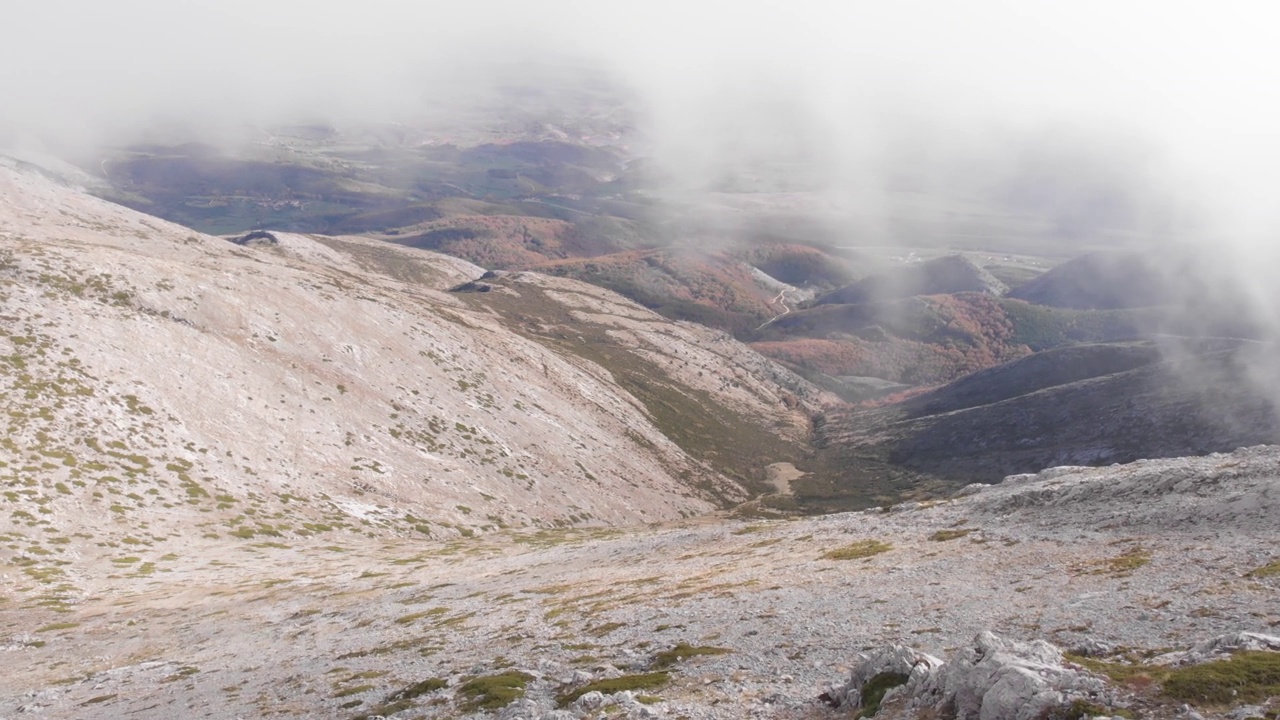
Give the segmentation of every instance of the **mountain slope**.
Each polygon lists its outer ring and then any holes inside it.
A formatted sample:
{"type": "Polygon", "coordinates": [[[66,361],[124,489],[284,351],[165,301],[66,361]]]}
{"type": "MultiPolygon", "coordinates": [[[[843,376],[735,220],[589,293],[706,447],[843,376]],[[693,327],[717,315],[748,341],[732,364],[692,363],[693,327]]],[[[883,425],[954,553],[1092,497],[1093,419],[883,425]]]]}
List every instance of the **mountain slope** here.
{"type": "Polygon", "coordinates": [[[886,272],[868,277],[820,296],[814,301],[814,305],[868,303],[921,295],[946,294],[964,292],[978,292],[998,296],[1003,294],[1009,289],[986,270],[962,255],[950,255],[892,269],[886,272]]]}
{"type": "Polygon", "coordinates": [[[323,528],[446,536],[502,526],[651,522],[699,513],[745,499],[761,488],[764,466],[797,450],[808,435],[807,415],[826,399],[817,390],[715,331],[671,323],[600,288],[525,273],[506,277],[487,293],[447,293],[483,271],[463,261],[356,238],[329,239],[280,234],[278,245],[242,247],[90,198],[30,173],[0,165],[0,308],[6,331],[0,341],[0,377],[7,400],[3,473],[14,524],[120,537],[149,522],[156,537],[177,531],[242,537],[306,534],[323,528]],[[690,413],[683,397],[702,398],[702,435],[676,433],[663,413],[690,413]]]}
{"type": "MultiPolygon", "coordinates": [[[[433,539],[253,544],[236,551],[204,538],[147,574],[111,562],[86,582],[93,592],[63,607],[12,602],[0,616],[0,647],[11,671],[0,676],[0,714],[51,718],[285,717],[290,718],[531,718],[599,717],[799,720],[849,717],[848,709],[830,710],[819,697],[876,647],[902,644],[939,656],[991,628],[1019,642],[1046,639],[1075,654],[1107,658],[1130,677],[1151,667],[1127,664],[1240,631],[1275,635],[1280,623],[1277,565],[1280,454],[1276,448],[1255,448],[1224,455],[1101,468],[1064,468],[984,488],[956,500],[780,522],[691,521],[608,532],[588,529],[501,532],[447,542],[433,539]],[[474,691],[515,673],[521,688],[491,698],[474,691]],[[842,559],[838,551],[869,545],[880,551],[862,559],[842,559]],[[572,692],[603,690],[572,705],[572,692]]],[[[1151,720],[1187,718],[1186,701],[1163,698],[1158,684],[1116,681],[1115,690],[1149,696],[1141,705],[1121,704],[1151,720]]],[[[1226,703],[1190,700],[1198,713],[1212,720],[1251,716],[1226,703]]],[[[115,553],[147,556],[151,549],[124,545],[115,553]]]]}
{"type": "Polygon", "coordinates": [[[877,409],[837,410],[826,417],[818,441],[832,451],[825,461],[851,469],[842,487],[798,486],[798,495],[866,494],[867,487],[885,487],[883,478],[893,478],[899,485],[933,489],[975,482],[995,482],[1010,474],[1033,472],[1059,465],[1102,465],[1139,459],[1199,455],[1280,440],[1280,426],[1273,397],[1264,390],[1275,377],[1260,375],[1272,346],[1250,343],[1219,344],[1195,341],[1159,349],[1145,344],[1073,347],[1036,355],[972,375],[899,404],[877,409]]]}
{"type": "MultiPolygon", "coordinates": [[[[1145,307],[1167,304],[1176,299],[1171,278],[1162,274],[1159,267],[1141,253],[1090,253],[1071,260],[1052,269],[1009,292],[1008,296],[1047,306],[1077,309],[1115,309],[1145,307]]],[[[1181,278],[1184,283],[1187,275],[1181,273],[1181,278]]]]}

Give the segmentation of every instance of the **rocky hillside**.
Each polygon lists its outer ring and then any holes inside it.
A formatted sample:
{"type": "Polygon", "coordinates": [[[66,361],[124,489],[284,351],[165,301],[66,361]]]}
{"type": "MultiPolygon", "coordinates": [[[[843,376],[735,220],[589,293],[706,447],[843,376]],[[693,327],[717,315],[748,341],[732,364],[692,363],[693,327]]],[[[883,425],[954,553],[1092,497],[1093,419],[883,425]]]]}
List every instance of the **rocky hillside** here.
{"type": "Polygon", "coordinates": [[[38,175],[0,166],[0,307],[6,322],[0,345],[0,378],[6,399],[3,470],[10,524],[65,535],[88,531],[97,541],[137,534],[140,522],[156,537],[179,531],[240,538],[289,536],[333,528],[441,537],[504,527],[667,521],[742,501],[763,490],[764,465],[785,459],[808,439],[808,416],[827,400],[818,390],[714,330],[667,321],[607,291],[569,280],[519,273],[488,281],[481,292],[448,292],[484,272],[464,261],[361,239],[277,234],[242,247],[88,197],[38,175]]]}
{"type": "Polygon", "coordinates": [[[262,232],[228,242],[99,201],[21,167],[0,165],[0,379],[4,392],[0,506],[0,714],[60,718],[175,717],[498,718],[502,720],[840,718],[881,706],[884,717],[1274,717],[1278,711],[1280,454],[1272,447],[1103,468],[1060,467],[986,486],[957,486],[1003,467],[1122,459],[1129,442],[1208,449],[1275,428],[1270,406],[1247,383],[1270,347],[1245,343],[1079,347],[1027,358],[893,407],[844,415],[828,395],[716,330],[672,322],[596,286],[530,273],[486,273],[468,262],[369,240],[262,232]],[[960,490],[959,497],[808,518],[741,520],[785,507],[819,507],[844,493],[863,505],[903,490],[960,490]],[[826,451],[809,454],[813,418],[825,418],[826,451]]]}
{"type": "Polygon", "coordinates": [[[1271,447],[1200,458],[1151,461],[1109,468],[1061,468],[978,488],[955,500],[780,522],[702,520],[624,529],[506,530],[452,541],[374,536],[279,538],[245,544],[193,534],[159,543],[146,534],[50,565],[28,538],[8,537],[23,550],[7,570],[0,650],[9,670],[0,680],[0,715],[28,712],[51,718],[175,717],[484,718],[558,720],[610,717],[641,718],[837,720],[880,700],[886,718],[1129,717],[1160,719],[1270,717],[1280,706],[1273,640],[1280,625],[1279,454],[1271,447]]]}

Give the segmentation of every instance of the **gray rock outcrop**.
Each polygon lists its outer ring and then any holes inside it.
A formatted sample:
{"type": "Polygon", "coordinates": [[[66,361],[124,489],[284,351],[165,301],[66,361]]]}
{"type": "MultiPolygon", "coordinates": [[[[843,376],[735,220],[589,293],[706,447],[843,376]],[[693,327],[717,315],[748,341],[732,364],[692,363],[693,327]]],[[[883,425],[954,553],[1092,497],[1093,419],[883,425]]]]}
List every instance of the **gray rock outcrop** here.
{"type": "Polygon", "coordinates": [[[1236,652],[1247,651],[1269,651],[1280,652],[1280,637],[1252,632],[1239,632],[1214,637],[1198,643],[1189,650],[1164,654],[1152,659],[1151,664],[1174,666],[1190,666],[1224,658],[1236,652]]]}
{"type": "Polygon", "coordinates": [[[1108,688],[1104,681],[1085,672],[1065,667],[1061,650],[1045,641],[1022,643],[1006,639],[990,632],[983,632],[947,662],[902,646],[889,648],[867,658],[851,673],[850,681],[828,693],[843,706],[864,707],[863,692],[872,679],[883,673],[899,673],[907,676],[906,682],[884,693],[877,716],[892,718],[913,718],[943,713],[958,720],[1032,720],[1045,717],[1054,710],[1068,708],[1076,701],[1105,704],[1108,688]]]}

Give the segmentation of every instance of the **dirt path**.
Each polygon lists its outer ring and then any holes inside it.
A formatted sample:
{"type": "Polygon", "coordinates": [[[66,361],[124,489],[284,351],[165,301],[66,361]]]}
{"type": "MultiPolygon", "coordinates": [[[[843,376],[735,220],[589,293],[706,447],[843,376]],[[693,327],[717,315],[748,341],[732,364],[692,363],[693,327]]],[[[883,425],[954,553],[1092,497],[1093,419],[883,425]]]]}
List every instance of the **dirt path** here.
{"type": "Polygon", "coordinates": [[[766,321],[756,328],[757,331],[767,326],[779,318],[791,313],[791,308],[787,305],[786,290],[782,290],[778,294],[771,302],[779,304],[783,308],[782,312],[766,321]]]}

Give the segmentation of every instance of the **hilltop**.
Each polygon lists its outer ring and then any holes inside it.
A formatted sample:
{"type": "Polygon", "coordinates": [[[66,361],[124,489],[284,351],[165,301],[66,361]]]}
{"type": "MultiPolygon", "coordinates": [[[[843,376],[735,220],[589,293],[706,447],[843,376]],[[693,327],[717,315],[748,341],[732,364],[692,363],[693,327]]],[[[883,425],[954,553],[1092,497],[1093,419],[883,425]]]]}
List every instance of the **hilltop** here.
{"type": "Polygon", "coordinates": [[[814,305],[837,304],[857,304],[882,301],[913,296],[976,292],[999,296],[1008,292],[1008,287],[988,271],[962,255],[949,255],[895,268],[890,271],[869,276],[857,282],[823,294],[814,301],[814,305]]]}

